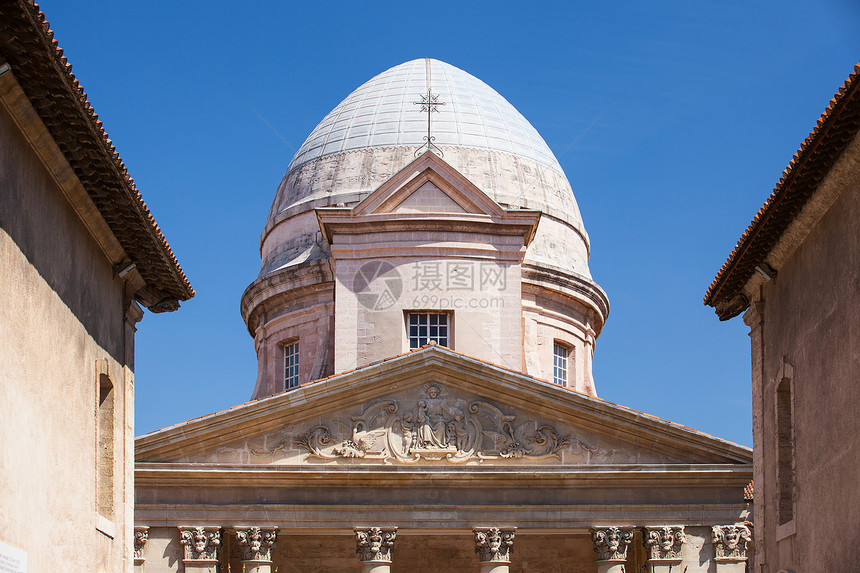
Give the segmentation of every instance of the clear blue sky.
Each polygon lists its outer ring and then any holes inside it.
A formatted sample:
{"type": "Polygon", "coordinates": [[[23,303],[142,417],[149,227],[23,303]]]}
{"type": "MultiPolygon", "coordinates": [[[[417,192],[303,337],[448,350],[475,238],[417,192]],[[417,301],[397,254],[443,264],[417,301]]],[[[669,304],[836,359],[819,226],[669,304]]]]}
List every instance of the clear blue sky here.
{"type": "Polygon", "coordinates": [[[239,296],[259,271],[259,237],[274,193],[295,150],[325,114],[357,86],[383,70],[416,57],[433,57],[460,67],[492,86],[524,114],[545,138],[570,178],[592,243],[591,273],[608,294],[612,309],[595,354],[595,378],[599,396],[742,444],[751,445],[749,340],[740,318],[722,324],[702,300],[706,288],[828,102],[860,58],[860,5],[850,0],[748,2],[414,2],[64,2],[45,0],[41,5],[115,144],[199,295],[174,314],[147,315],[137,331],[136,430],[137,435],[247,401],[255,384],[256,362],[251,339],[239,314],[239,296]]]}

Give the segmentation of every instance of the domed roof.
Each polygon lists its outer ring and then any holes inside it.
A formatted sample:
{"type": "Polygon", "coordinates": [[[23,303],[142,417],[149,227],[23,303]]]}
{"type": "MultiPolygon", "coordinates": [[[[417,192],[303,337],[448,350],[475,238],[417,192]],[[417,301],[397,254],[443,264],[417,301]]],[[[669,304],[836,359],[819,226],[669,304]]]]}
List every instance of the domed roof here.
{"type": "Polygon", "coordinates": [[[482,81],[452,65],[434,59],[416,59],[391,68],[369,80],[350,94],[322,120],[299,149],[289,166],[288,171],[315,159],[355,150],[388,147],[419,147],[427,134],[426,113],[421,113],[421,106],[416,104],[429,89],[441,104],[432,118],[432,132],[436,145],[472,148],[508,153],[529,159],[563,173],[558,161],[537,131],[508,101],[482,81]]]}
{"type": "Polygon", "coordinates": [[[440,104],[432,115],[433,151],[443,155],[442,159],[503,207],[538,210],[544,214],[524,262],[550,266],[589,278],[588,262],[589,242],[571,186],[555,156],[535,129],[509,102],[482,81],[455,67],[433,59],[419,59],[396,66],[367,81],[333,109],[311,133],[291,162],[275,196],[261,240],[261,275],[328,257],[321,239],[314,209],[335,206],[354,206],[415,159],[416,155],[426,150],[427,113],[417,104],[430,93],[440,104]]]}

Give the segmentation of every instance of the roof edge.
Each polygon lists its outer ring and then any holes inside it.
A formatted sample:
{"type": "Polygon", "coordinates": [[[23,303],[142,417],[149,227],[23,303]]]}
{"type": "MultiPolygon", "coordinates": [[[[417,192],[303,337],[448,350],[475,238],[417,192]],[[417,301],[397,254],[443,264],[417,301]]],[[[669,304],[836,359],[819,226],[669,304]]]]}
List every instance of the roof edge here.
{"type": "Polygon", "coordinates": [[[762,263],[789,225],[797,216],[850,143],[852,137],[844,137],[845,132],[856,132],[860,127],[860,97],[856,97],[859,88],[860,63],[858,63],[817,121],[815,126],[796,152],[770,195],[742,235],[710,285],[704,297],[704,304],[713,307],[720,320],[727,320],[741,314],[750,304],[743,290],[758,265],[762,263]]]}
{"type": "Polygon", "coordinates": [[[136,266],[146,285],[140,292],[140,299],[153,313],[178,309],[178,302],[192,298],[195,293],[171,248],[141,195],[75,75],[39,5],[32,1],[19,0],[0,4],[0,58],[4,59],[21,88],[125,252],[136,266]]]}

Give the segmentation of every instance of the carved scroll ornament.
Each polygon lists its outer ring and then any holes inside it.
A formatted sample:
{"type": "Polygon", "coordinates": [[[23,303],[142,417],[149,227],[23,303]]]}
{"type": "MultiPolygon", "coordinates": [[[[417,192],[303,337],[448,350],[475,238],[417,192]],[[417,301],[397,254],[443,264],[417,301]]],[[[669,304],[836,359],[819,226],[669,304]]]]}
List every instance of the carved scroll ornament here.
{"type": "Polygon", "coordinates": [[[236,535],[242,554],[242,561],[271,561],[271,554],[274,549],[277,536],[276,530],[270,529],[262,529],[258,527],[251,527],[246,529],[236,529],[236,535]]]}
{"type": "Polygon", "coordinates": [[[220,533],[220,529],[216,528],[192,527],[180,527],[180,543],[185,547],[185,560],[217,560],[217,551],[221,542],[220,533]]]}
{"type": "Polygon", "coordinates": [[[349,425],[336,421],[331,425],[318,425],[295,437],[294,444],[323,459],[349,458],[377,459],[386,462],[415,463],[423,459],[431,461],[444,460],[453,463],[462,463],[471,460],[519,459],[538,460],[559,457],[558,451],[571,445],[593,453],[597,450],[560,434],[554,427],[532,421],[518,422],[516,416],[506,415],[498,408],[488,402],[477,400],[465,405],[456,404],[444,396],[445,390],[441,385],[433,383],[424,387],[424,395],[407,409],[403,409],[397,401],[389,399],[376,402],[365,409],[361,415],[353,417],[349,425]],[[332,426],[343,428],[332,431],[332,426]]]}
{"type": "Polygon", "coordinates": [[[496,562],[509,563],[511,553],[513,553],[513,546],[515,533],[515,529],[502,529],[493,527],[491,528],[483,528],[474,530],[476,548],[476,553],[479,553],[479,562],[496,562]]]}
{"type": "Polygon", "coordinates": [[[712,540],[715,547],[715,555],[717,560],[722,560],[741,561],[746,559],[746,550],[747,544],[751,539],[751,534],[749,529],[743,524],[736,524],[734,525],[712,526],[712,540]]]}
{"type": "Polygon", "coordinates": [[[362,562],[386,562],[390,563],[394,547],[394,543],[396,538],[396,528],[387,528],[372,527],[368,528],[355,528],[356,544],[356,550],[362,562]]]}
{"type": "Polygon", "coordinates": [[[681,558],[681,548],[686,539],[683,526],[666,526],[662,527],[646,527],[643,533],[644,539],[644,543],[648,551],[649,560],[673,560],[681,558]]]}
{"type": "Polygon", "coordinates": [[[597,553],[597,560],[601,561],[608,560],[626,560],[627,550],[633,538],[633,532],[632,528],[607,527],[607,528],[592,529],[593,550],[597,553]]]}
{"type": "Polygon", "coordinates": [[[143,549],[148,539],[148,535],[149,527],[143,526],[134,526],[134,544],[133,557],[135,561],[143,561],[143,549]]]}

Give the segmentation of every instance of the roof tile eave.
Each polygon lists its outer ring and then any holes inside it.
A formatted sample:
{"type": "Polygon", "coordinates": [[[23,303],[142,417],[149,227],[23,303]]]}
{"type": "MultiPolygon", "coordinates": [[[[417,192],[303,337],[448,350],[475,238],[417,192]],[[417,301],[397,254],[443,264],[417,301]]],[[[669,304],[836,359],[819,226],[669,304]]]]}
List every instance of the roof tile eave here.
{"type": "Polygon", "coordinates": [[[147,284],[156,287],[168,297],[187,301],[196,294],[104,128],[79,81],[72,72],[72,66],[65,57],[39,5],[27,0],[3,3],[0,9],[0,54],[9,64],[17,81],[100,212],[147,284]]]}
{"type": "Polygon", "coordinates": [[[717,313],[723,321],[742,312],[733,307],[729,312],[718,308],[720,301],[729,300],[740,291],[755,271],[755,265],[762,261],[792,220],[809,198],[819,181],[810,183],[800,180],[815,167],[816,162],[824,164],[817,171],[826,173],[847,145],[843,139],[828,136],[840,129],[852,129],[853,124],[860,122],[860,98],[855,97],[859,88],[860,62],[834,96],[786,168],[771,194],[759,210],[714,278],[704,297],[704,304],[717,308],[717,313]],[[795,185],[802,189],[796,190],[795,185]]]}

